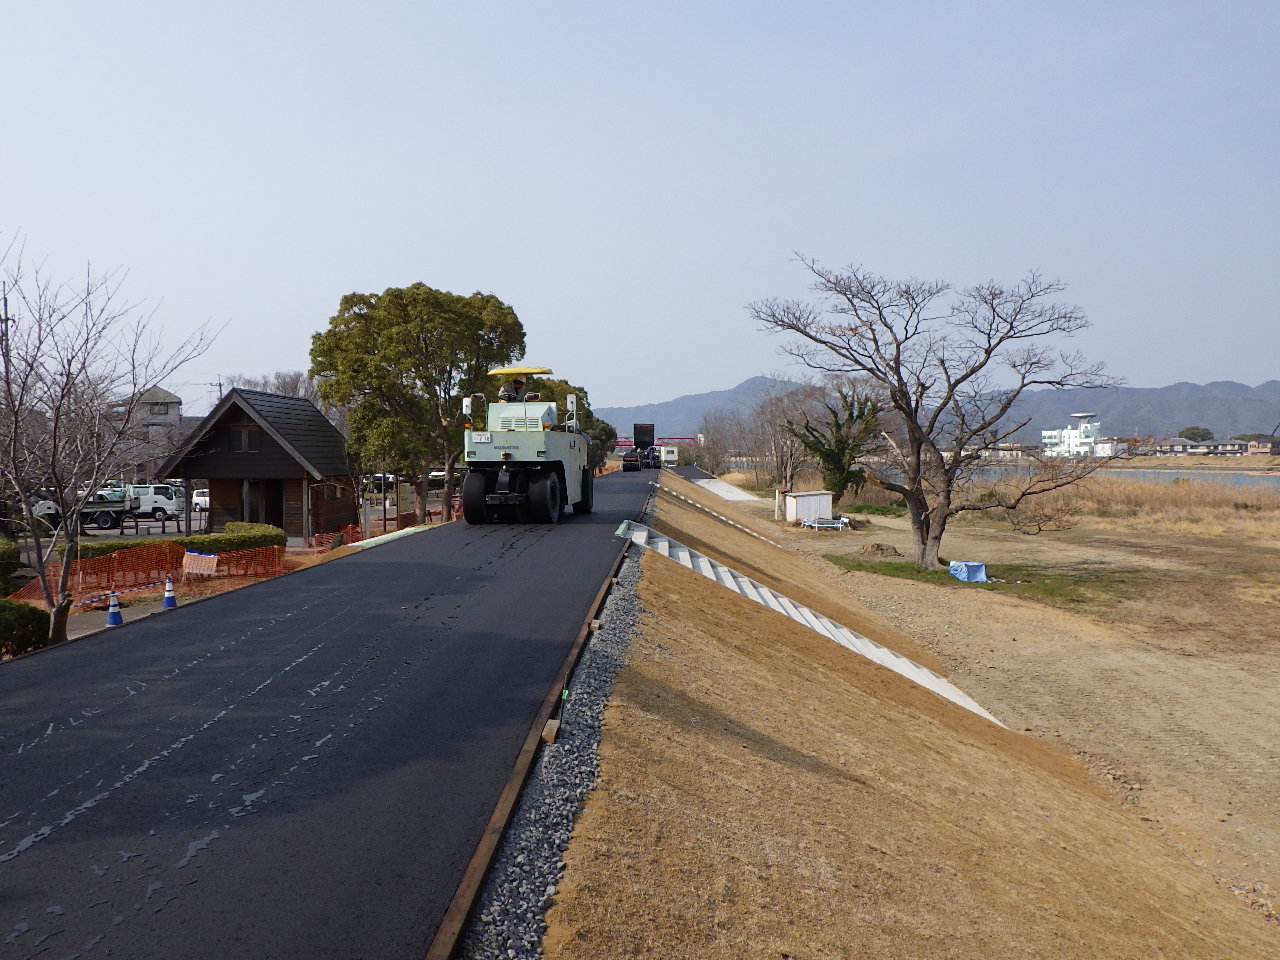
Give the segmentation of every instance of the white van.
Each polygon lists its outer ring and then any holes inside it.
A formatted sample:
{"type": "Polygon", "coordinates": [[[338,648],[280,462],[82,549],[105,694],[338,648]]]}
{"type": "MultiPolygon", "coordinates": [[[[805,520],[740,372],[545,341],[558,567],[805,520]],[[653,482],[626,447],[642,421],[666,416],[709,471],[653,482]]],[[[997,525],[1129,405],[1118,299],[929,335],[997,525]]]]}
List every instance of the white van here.
{"type": "Polygon", "coordinates": [[[146,484],[144,485],[129,485],[128,490],[129,497],[137,502],[131,504],[133,513],[138,516],[149,516],[156,520],[181,517],[186,513],[185,494],[183,488],[169,484],[146,484]]]}

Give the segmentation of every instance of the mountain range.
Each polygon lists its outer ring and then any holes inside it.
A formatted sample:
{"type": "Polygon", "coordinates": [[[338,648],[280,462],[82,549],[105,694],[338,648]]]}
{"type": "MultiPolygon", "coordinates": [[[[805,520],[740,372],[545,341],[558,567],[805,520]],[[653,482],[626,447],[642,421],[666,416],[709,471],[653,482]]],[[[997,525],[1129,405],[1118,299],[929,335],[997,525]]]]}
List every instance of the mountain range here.
{"type": "MultiPolygon", "coordinates": [[[[1025,442],[1039,442],[1041,431],[1072,426],[1074,413],[1092,412],[1107,436],[1152,436],[1158,439],[1170,438],[1187,426],[1207,427],[1219,440],[1242,434],[1272,434],[1280,424],[1280,380],[1270,380],[1253,387],[1232,381],[1217,381],[1206,384],[1183,382],[1159,388],[1114,387],[1105,389],[1027,390],[1019,399],[1012,413],[1019,419],[1030,417],[1030,422],[1015,436],[1025,442]]],[[[630,436],[633,423],[653,423],[658,437],[694,437],[704,416],[715,409],[747,409],[765,392],[799,385],[762,376],[748,379],[729,389],[682,396],[672,400],[629,407],[601,408],[593,411],[621,434],[630,436]]]]}

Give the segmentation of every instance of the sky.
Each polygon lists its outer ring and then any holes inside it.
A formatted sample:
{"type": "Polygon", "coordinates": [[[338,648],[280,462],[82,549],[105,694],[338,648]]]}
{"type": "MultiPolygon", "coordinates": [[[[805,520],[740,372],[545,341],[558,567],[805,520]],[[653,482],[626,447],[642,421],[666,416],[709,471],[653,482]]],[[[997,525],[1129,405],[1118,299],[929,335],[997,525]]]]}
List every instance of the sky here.
{"type": "Polygon", "coordinates": [[[307,368],[311,334],[324,329],[343,295],[422,283],[457,293],[490,292],[515,308],[527,332],[526,358],[587,389],[593,406],[630,406],[731,387],[753,375],[803,376],[748,315],[751,301],[809,295],[799,255],[903,279],[1014,283],[1032,269],[1061,280],[1093,325],[1067,343],[1137,388],[1230,379],[1252,385],[1280,377],[1275,340],[1280,314],[1280,3],[1257,2],[1036,2],[755,2],[323,2],[123,3],[3,0],[0,11],[4,146],[0,147],[0,252],[18,237],[26,259],[67,280],[116,268],[126,273],[125,293],[173,346],[203,324],[220,331],[213,347],[167,383],[192,415],[208,411],[225,376],[307,368]]]}

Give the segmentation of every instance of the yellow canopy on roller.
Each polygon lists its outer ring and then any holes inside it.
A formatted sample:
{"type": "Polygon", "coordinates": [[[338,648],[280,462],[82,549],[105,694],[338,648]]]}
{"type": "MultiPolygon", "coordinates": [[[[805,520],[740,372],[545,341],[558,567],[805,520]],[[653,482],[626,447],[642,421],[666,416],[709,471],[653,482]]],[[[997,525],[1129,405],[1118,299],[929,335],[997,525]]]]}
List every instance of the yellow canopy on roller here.
{"type": "Polygon", "coordinates": [[[507,366],[488,370],[489,375],[502,376],[531,375],[548,375],[553,372],[550,368],[531,366],[507,366]]]}

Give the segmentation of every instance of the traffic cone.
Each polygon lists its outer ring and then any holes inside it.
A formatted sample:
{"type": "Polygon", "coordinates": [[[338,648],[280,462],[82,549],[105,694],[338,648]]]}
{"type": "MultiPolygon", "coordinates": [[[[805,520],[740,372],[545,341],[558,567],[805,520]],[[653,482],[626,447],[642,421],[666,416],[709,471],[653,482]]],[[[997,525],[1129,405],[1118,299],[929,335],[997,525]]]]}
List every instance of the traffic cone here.
{"type": "Polygon", "coordinates": [[[122,616],[118,599],[116,592],[112,591],[110,595],[110,601],[107,619],[107,627],[122,625],[124,621],[122,616]]]}
{"type": "Polygon", "coordinates": [[[176,609],[177,605],[173,582],[171,577],[166,577],[164,595],[162,605],[162,610],[176,609]]]}

